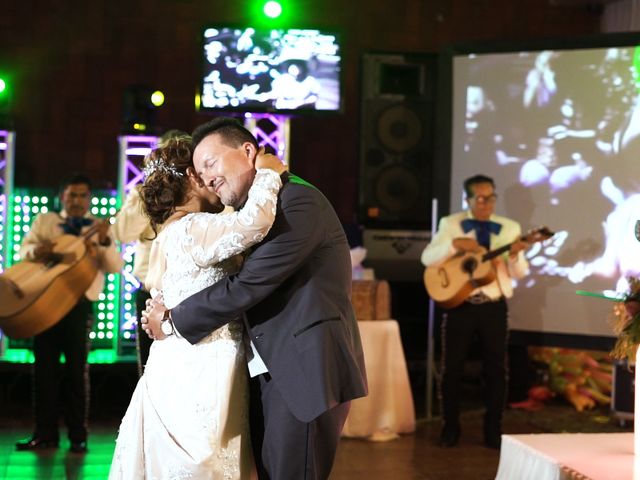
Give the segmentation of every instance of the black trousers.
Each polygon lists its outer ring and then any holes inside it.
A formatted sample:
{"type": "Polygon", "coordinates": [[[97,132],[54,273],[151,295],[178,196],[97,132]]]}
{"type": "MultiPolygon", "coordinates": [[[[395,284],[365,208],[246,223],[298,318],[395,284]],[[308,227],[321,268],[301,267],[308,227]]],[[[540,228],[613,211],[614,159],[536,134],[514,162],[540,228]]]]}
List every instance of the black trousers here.
{"type": "Polygon", "coordinates": [[[146,300],[151,298],[150,292],[141,287],[136,292],[135,297],[137,316],[136,343],[136,348],[138,364],[138,372],[139,376],[142,376],[149,354],[151,345],[153,341],[142,328],[141,315],[146,307],[146,300]]]}
{"type": "Polygon", "coordinates": [[[465,363],[471,344],[475,337],[480,338],[483,372],[486,387],[485,400],[486,411],[484,421],[485,435],[497,434],[501,432],[501,423],[505,400],[507,372],[505,366],[507,335],[507,305],[504,299],[499,301],[480,304],[466,303],[447,311],[442,328],[443,356],[441,390],[443,419],[446,424],[455,425],[459,424],[460,404],[460,385],[465,363]]]}
{"type": "Polygon", "coordinates": [[[88,432],[89,384],[88,358],[89,344],[89,333],[93,323],[92,303],[83,298],[62,320],[49,329],[35,336],[33,340],[34,364],[34,397],[36,422],[34,436],[52,440],[59,440],[58,423],[61,409],[68,429],[68,436],[71,441],[76,442],[86,441],[88,432]],[[60,362],[61,354],[64,354],[65,362],[64,367],[60,362]]]}
{"type": "Polygon", "coordinates": [[[251,395],[250,418],[252,444],[259,480],[323,480],[328,478],[332,468],[340,436],[349,411],[350,402],[343,403],[324,413],[309,423],[302,422],[291,414],[269,374],[264,374],[251,379],[251,395]]]}

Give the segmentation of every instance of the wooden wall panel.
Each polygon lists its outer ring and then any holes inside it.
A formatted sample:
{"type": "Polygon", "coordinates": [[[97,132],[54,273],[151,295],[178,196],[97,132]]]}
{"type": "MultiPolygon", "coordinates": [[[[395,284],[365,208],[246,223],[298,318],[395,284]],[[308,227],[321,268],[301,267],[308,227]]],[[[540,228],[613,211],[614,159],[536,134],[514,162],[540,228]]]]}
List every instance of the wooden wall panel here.
{"type": "MultiPolygon", "coordinates": [[[[0,16],[0,71],[13,71],[15,128],[17,132],[16,186],[55,187],[65,170],[83,170],[93,177],[98,187],[115,186],[117,174],[117,137],[120,127],[122,93],[129,84],[155,83],[165,91],[167,100],[159,115],[162,127],[189,130],[208,118],[194,112],[193,97],[200,67],[199,36],[202,27],[208,23],[244,24],[248,1],[144,0],[111,0],[107,2],[22,0],[4,3],[0,16]]],[[[345,33],[345,115],[328,118],[294,118],[292,126],[291,156],[295,171],[323,190],[345,222],[353,222],[357,195],[359,108],[359,61],[363,51],[434,52],[451,43],[518,40],[597,33],[601,14],[592,7],[564,8],[552,7],[547,0],[355,0],[289,1],[300,26],[336,27],[345,33]]]]}

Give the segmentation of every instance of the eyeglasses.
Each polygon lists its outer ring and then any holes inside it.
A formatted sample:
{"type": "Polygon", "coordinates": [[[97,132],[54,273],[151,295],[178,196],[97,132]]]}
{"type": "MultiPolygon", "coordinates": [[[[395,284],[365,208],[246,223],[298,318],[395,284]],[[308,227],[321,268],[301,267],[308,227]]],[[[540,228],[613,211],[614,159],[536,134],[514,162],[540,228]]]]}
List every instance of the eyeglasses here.
{"type": "Polygon", "coordinates": [[[492,204],[496,202],[497,198],[497,194],[492,194],[490,195],[485,196],[483,195],[479,195],[474,197],[470,197],[469,200],[475,200],[476,202],[492,204]]]}

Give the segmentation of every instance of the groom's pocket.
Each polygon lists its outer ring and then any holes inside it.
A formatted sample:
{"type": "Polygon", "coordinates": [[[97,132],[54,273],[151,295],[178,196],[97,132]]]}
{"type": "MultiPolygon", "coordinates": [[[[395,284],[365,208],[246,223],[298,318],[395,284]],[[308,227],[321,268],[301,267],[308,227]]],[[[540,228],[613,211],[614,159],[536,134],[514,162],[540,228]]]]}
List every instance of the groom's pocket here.
{"type": "Polygon", "coordinates": [[[329,351],[331,345],[335,345],[337,340],[345,334],[342,333],[344,328],[343,323],[340,317],[334,317],[315,321],[298,330],[293,336],[297,351],[306,354],[315,351],[319,352],[323,355],[329,351]]]}
{"type": "Polygon", "coordinates": [[[294,333],[292,336],[297,337],[312,329],[329,322],[340,322],[340,317],[334,317],[330,318],[318,320],[302,328],[294,333]]]}

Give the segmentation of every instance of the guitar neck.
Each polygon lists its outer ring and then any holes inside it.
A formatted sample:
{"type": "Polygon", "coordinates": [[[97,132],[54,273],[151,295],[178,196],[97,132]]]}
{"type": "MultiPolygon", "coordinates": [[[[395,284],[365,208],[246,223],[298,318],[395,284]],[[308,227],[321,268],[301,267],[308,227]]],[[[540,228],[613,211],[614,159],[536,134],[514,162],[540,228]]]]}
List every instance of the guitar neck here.
{"type": "Polygon", "coordinates": [[[527,241],[528,235],[523,235],[517,239],[517,240],[496,249],[488,252],[483,255],[482,258],[483,261],[487,261],[492,259],[500,255],[505,252],[509,251],[512,245],[518,241],[527,241]]]}
{"type": "Polygon", "coordinates": [[[98,229],[98,223],[94,221],[93,225],[91,225],[89,229],[81,234],[80,236],[86,239],[90,238],[92,236],[97,233],[98,229]]]}
{"type": "Polygon", "coordinates": [[[550,238],[555,234],[546,227],[542,227],[532,231],[520,237],[515,241],[491,251],[485,253],[482,257],[482,261],[490,260],[496,257],[509,250],[513,244],[519,241],[524,241],[530,243],[541,241],[545,239],[550,238]]]}
{"type": "Polygon", "coordinates": [[[482,261],[487,261],[492,259],[496,257],[509,250],[512,244],[516,242],[511,242],[511,243],[490,251],[486,253],[482,256],[482,261]]]}

